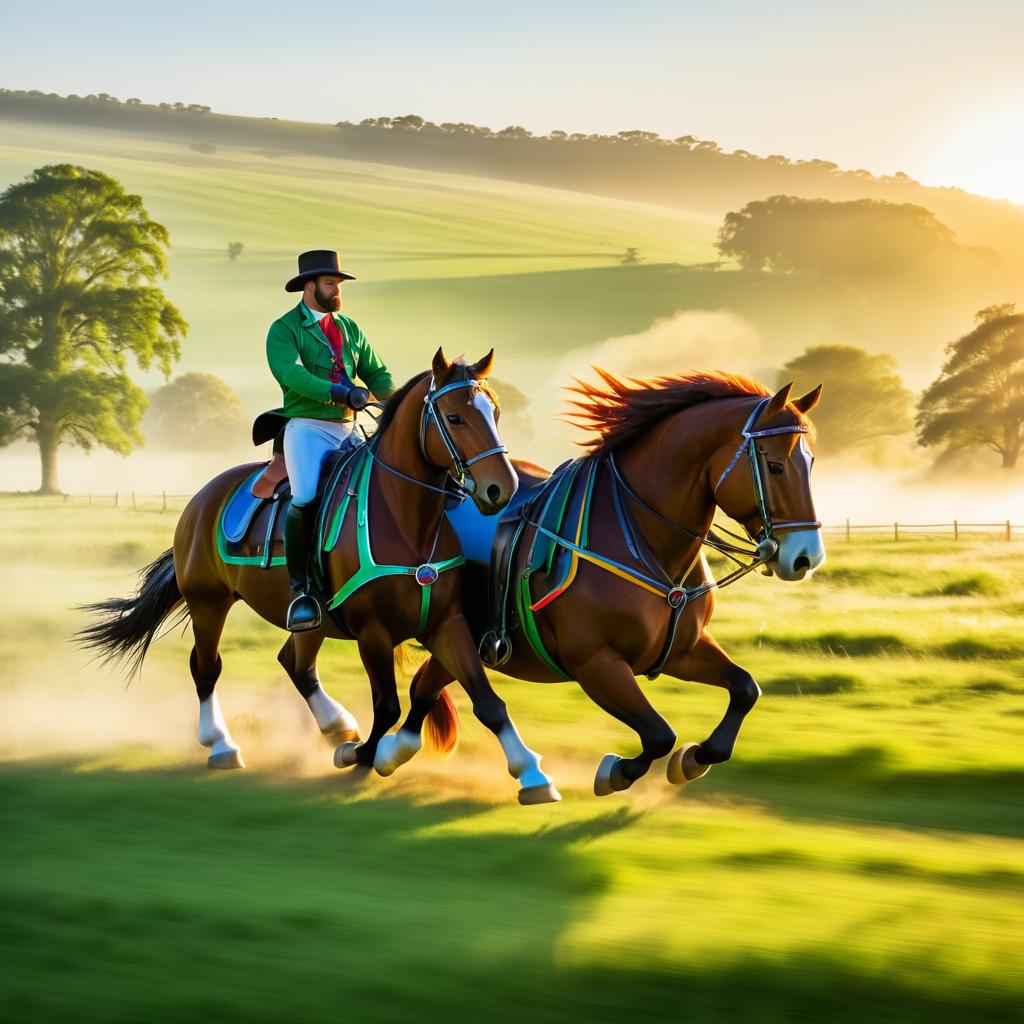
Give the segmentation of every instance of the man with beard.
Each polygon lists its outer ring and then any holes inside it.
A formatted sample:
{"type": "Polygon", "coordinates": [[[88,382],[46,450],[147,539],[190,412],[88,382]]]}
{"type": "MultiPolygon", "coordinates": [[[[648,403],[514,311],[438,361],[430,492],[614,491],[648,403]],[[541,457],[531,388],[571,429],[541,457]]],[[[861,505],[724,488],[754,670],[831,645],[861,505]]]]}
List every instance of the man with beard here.
{"type": "Polygon", "coordinates": [[[310,592],[309,571],[310,538],[313,524],[313,509],[322,463],[330,452],[339,448],[354,430],[354,412],[366,408],[371,392],[382,401],[395,391],[391,376],[355,321],[341,313],[341,283],[355,276],[340,269],[339,253],[328,249],[305,252],[298,257],[299,273],[285,284],[286,292],[302,292],[300,303],[273,323],[267,336],[267,356],[270,369],[283,390],[283,407],[279,412],[287,419],[282,449],[293,496],[284,526],[286,562],[294,596],[288,608],[286,627],[293,632],[318,629],[322,620],[319,603],[310,592]],[[357,376],[367,387],[359,387],[353,381],[357,376]]]}

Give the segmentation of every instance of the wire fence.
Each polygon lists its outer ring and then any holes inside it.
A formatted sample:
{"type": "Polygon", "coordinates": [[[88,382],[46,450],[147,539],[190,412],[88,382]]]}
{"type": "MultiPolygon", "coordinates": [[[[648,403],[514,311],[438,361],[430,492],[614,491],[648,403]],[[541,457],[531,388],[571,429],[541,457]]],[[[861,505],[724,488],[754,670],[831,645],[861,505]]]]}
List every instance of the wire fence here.
{"type": "MultiPolygon", "coordinates": [[[[896,521],[885,523],[855,523],[848,519],[843,522],[823,524],[823,530],[827,535],[851,542],[860,537],[877,540],[886,538],[896,543],[920,537],[944,537],[957,541],[972,536],[989,536],[1009,541],[1024,538],[1024,523],[1014,523],[1009,519],[996,522],[969,522],[956,519],[946,522],[923,523],[896,521]]],[[[166,493],[144,494],[133,492],[119,492],[112,494],[63,494],[59,495],[7,494],[0,496],[0,507],[16,508],[20,510],[37,509],[118,509],[179,514],[192,496],[166,493]]]]}

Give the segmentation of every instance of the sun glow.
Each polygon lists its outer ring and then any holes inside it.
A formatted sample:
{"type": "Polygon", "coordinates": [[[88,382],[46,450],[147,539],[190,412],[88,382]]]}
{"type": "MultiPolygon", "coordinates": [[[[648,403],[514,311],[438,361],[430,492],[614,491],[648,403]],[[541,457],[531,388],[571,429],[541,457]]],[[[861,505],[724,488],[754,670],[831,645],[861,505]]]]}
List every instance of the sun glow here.
{"type": "Polygon", "coordinates": [[[1024,100],[1018,103],[984,113],[960,124],[936,150],[928,166],[928,173],[922,176],[930,183],[957,186],[971,192],[1024,204],[1024,100]]]}

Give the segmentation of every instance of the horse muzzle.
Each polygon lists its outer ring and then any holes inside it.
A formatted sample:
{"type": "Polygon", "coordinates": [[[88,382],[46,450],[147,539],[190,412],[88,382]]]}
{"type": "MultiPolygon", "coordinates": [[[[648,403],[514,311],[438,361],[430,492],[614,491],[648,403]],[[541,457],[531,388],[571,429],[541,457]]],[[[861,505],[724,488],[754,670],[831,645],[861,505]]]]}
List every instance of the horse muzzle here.
{"type": "Polygon", "coordinates": [[[786,581],[796,581],[803,580],[822,564],[826,558],[820,527],[789,531],[779,534],[777,553],[766,562],[773,574],[786,581]]]}

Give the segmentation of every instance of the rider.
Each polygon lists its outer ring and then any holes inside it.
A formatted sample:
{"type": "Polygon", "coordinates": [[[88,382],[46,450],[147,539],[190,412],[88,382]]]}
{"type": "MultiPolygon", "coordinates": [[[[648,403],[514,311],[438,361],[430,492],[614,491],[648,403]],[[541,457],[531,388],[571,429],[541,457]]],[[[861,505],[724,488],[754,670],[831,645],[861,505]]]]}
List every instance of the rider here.
{"type": "Polygon", "coordinates": [[[312,507],[317,491],[321,466],[328,454],[341,446],[354,429],[354,411],[364,409],[371,397],[368,390],[353,383],[357,375],[379,400],[390,396],[395,391],[390,373],[353,319],[341,314],[341,282],[355,276],[340,269],[339,253],[330,249],[303,252],[298,258],[299,273],[285,284],[286,292],[302,292],[300,303],[273,323],[267,336],[267,357],[271,371],[283,390],[283,415],[288,420],[284,433],[284,454],[292,495],[284,529],[286,562],[294,597],[287,611],[286,628],[296,632],[320,628],[321,616],[319,603],[309,590],[309,541],[312,530],[312,507]]]}

